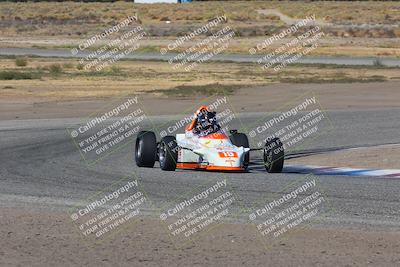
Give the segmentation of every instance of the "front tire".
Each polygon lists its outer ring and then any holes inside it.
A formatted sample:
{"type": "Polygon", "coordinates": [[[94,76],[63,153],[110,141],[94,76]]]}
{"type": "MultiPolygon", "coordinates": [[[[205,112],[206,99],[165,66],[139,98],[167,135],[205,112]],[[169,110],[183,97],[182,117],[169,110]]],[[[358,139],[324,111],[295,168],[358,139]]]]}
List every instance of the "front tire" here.
{"type": "Polygon", "coordinates": [[[160,168],[165,171],[175,171],[176,168],[178,149],[177,143],[175,137],[171,136],[166,136],[164,137],[163,137],[160,143],[159,152],[159,156],[160,168]]]}
{"type": "MultiPolygon", "coordinates": [[[[233,145],[240,147],[249,148],[249,143],[248,138],[244,133],[240,133],[234,132],[229,137],[233,145]]],[[[250,159],[250,154],[248,151],[245,155],[243,163],[243,166],[246,170],[248,166],[250,159]]]]}
{"type": "Polygon", "coordinates": [[[140,131],[136,139],[135,152],[135,160],[138,167],[146,167],[153,168],[156,160],[157,146],[156,137],[154,133],[155,132],[147,131],[140,131]]]}
{"type": "Polygon", "coordinates": [[[266,142],[265,148],[264,151],[264,165],[268,173],[278,173],[282,172],[283,167],[284,163],[284,148],[282,143],[279,138],[274,138],[271,140],[266,142]]]}

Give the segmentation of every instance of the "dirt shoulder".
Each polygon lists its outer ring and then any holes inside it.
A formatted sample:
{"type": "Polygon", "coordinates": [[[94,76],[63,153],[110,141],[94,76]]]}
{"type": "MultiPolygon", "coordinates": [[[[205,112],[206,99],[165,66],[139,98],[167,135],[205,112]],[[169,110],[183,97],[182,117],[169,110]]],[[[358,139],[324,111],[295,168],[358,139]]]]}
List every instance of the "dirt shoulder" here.
{"type": "Polygon", "coordinates": [[[323,166],[361,168],[373,168],[400,169],[399,163],[400,161],[400,145],[393,144],[395,145],[385,145],[370,147],[349,149],[309,156],[288,160],[288,164],[310,164],[311,161],[313,165],[323,166]]]}
{"type": "Polygon", "coordinates": [[[310,164],[320,166],[340,167],[361,168],[365,168],[369,169],[371,168],[400,169],[399,163],[400,161],[400,145],[394,145],[384,145],[371,147],[348,149],[332,152],[296,158],[288,160],[288,164],[310,164]]]}
{"type": "MultiPolygon", "coordinates": [[[[325,84],[272,84],[268,86],[263,86],[239,89],[232,95],[228,95],[228,100],[236,113],[251,112],[270,112],[279,111],[285,106],[301,96],[310,92],[314,93],[324,110],[378,109],[387,108],[398,108],[398,99],[400,99],[400,82],[385,82],[379,83],[325,84]]],[[[27,96],[23,98],[9,97],[0,98],[0,120],[23,119],[61,118],[80,117],[86,117],[94,111],[106,107],[113,99],[117,99],[123,96],[115,96],[111,98],[90,98],[77,101],[60,99],[56,97],[39,98],[27,96]]],[[[140,93],[139,97],[148,114],[152,115],[173,114],[180,114],[184,111],[193,110],[195,104],[204,104],[208,96],[183,97],[167,96],[149,93],[140,93]]]]}
{"type": "Polygon", "coordinates": [[[222,224],[209,233],[180,249],[176,248],[176,244],[172,242],[165,228],[159,221],[143,217],[135,224],[127,227],[112,238],[98,244],[88,243],[80,235],[68,216],[62,213],[52,213],[0,208],[0,230],[2,238],[0,240],[0,265],[7,266],[21,266],[25,265],[36,266],[70,266],[74,265],[89,266],[178,266],[199,265],[216,266],[220,265],[239,266],[245,265],[252,266],[346,266],[354,265],[363,266],[369,265],[378,266],[398,266],[400,262],[400,257],[398,253],[400,246],[400,232],[366,232],[351,230],[323,229],[314,228],[288,233],[286,240],[278,242],[267,248],[260,241],[254,226],[239,224],[222,224]]]}

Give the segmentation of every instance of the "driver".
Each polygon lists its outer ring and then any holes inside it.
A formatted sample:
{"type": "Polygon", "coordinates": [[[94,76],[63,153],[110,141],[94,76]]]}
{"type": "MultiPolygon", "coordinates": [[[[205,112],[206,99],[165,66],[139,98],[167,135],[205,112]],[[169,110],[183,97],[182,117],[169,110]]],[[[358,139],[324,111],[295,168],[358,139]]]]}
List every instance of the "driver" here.
{"type": "Polygon", "coordinates": [[[193,134],[200,136],[205,136],[220,131],[221,129],[220,125],[217,123],[216,112],[210,112],[206,106],[202,106],[196,113],[194,119],[190,125],[188,130],[192,129],[193,134]]]}

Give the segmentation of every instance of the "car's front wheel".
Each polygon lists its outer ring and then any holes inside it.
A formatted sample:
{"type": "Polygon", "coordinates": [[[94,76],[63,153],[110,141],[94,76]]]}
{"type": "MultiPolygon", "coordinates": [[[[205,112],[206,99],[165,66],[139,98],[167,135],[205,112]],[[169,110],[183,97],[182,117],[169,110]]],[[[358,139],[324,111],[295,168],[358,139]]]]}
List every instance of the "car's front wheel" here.
{"type": "Polygon", "coordinates": [[[175,171],[176,168],[178,149],[177,143],[175,137],[171,136],[167,136],[163,137],[160,143],[159,150],[159,157],[160,167],[162,170],[169,171],[175,171]]]}
{"type": "Polygon", "coordinates": [[[282,143],[279,138],[274,138],[271,140],[266,142],[264,150],[264,165],[268,173],[278,173],[282,172],[283,167],[284,163],[284,148],[282,143]]]}
{"type": "MultiPolygon", "coordinates": [[[[248,137],[243,133],[239,133],[235,131],[233,131],[229,137],[232,144],[238,147],[240,147],[249,148],[249,144],[248,137]]],[[[251,153],[247,152],[244,157],[243,164],[244,168],[247,168],[249,164],[250,158],[250,154],[251,153]]]]}

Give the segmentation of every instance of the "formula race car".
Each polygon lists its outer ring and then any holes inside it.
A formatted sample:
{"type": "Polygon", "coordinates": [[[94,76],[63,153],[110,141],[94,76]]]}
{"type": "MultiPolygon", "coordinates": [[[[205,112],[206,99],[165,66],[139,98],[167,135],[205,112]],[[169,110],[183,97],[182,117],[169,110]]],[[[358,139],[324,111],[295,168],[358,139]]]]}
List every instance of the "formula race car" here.
{"type": "Polygon", "coordinates": [[[206,106],[201,106],[196,112],[190,124],[186,126],[185,133],[174,136],[165,136],[157,143],[155,132],[143,131],[139,132],[136,140],[135,153],[135,159],[138,167],[154,167],[155,162],[159,161],[161,169],[167,171],[173,171],[177,168],[184,169],[193,169],[219,171],[246,171],[249,165],[250,159],[250,151],[263,150],[263,157],[264,165],[267,171],[272,173],[281,172],[283,167],[284,159],[284,148],[279,138],[274,138],[266,142],[265,147],[253,149],[249,148],[249,141],[246,135],[235,130],[229,131],[229,138],[223,131],[217,121],[217,117],[215,112],[211,112],[206,106]]]}

